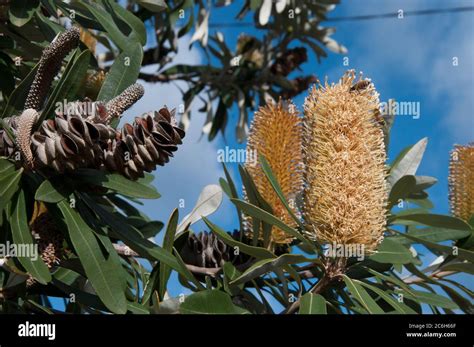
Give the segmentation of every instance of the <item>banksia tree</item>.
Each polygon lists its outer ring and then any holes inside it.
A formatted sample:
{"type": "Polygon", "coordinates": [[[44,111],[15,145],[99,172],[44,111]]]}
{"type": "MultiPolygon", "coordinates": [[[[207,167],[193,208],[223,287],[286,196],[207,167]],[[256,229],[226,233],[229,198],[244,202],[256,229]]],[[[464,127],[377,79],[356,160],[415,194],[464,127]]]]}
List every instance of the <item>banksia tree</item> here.
{"type": "MultiPolygon", "coordinates": [[[[250,130],[247,147],[247,153],[253,153],[256,162],[247,162],[245,166],[262,197],[272,206],[274,214],[290,225],[296,224],[272,188],[262,169],[261,164],[257,160],[257,156],[264,156],[270,165],[282,189],[283,194],[290,203],[292,210],[297,214],[296,200],[302,192],[303,188],[302,137],[302,121],[297,112],[294,104],[286,102],[280,100],[277,104],[270,103],[258,110],[255,114],[250,130]]],[[[271,231],[271,241],[276,244],[290,243],[294,238],[274,226],[271,231]]],[[[252,229],[252,222],[249,218],[249,229],[252,229]]]]}
{"type": "Polygon", "coordinates": [[[378,107],[380,101],[372,83],[358,81],[359,85],[364,84],[364,88],[353,87],[356,80],[354,72],[349,70],[337,84],[314,87],[306,99],[304,107],[305,135],[304,134],[305,188],[304,217],[307,223],[307,232],[322,243],[361,244],[365,246],[366,251],[373,251],[382,240],[386,225],[386,202],[387,198],[384,139],[382,130],[374,118],[374,112],[378,107]]]}
{"type": "Polygon", "coordinates": [[[451,214],[468,222],[474,213],[474,144],[471,143],[467,145],[455,145],[451,155],[448,180],[449,184],[449,197],[451,210],[451,214]]]}
{"type": "MultiPolygon", "coordinates": [[[[453,153],[450,182],[454,217],[431,213],[434,204],[426,190],[437,182],[434,177],[417,175],[427,138],[407,148],[389,164],[384,160],[394,114],[381,114],[373,83],[348,71],[337,84],[318,86],[309,91],[301,118],[291,103],[284,100],[262,107],[254,117],[247,149],[258,164],[239,167],[240,179],[234,175],[237,164],[226,165],[219,185],[204,188],[190,214],[181,218],[177,207],[166,224],[146,217],[140,206],[142,199],[159,199],[151,171],[169,161],[182,141],[185,132],[176,125],[174,111],[159,107],[126,123],[120,121],[125,111],[139,101],[145,91],[136,78],[151,82],[187,81],[189,87],[182,100],[187,107],[199,96],[208,115],[209,140],[225,129],[229,109],[235,102],[239,108],[238,133],[243,141],[249,109],[269,98],[286,100],[309,87],[315,77],[293,75],[308,57],[304,48],[292,48],[296,39],[320,57],[322,44],[344,52],[318,24],[331,5],[298,2],[302,15],[288,19],[288,2],[243,2],[240,18],[253,11],[263,33],[261,40],[251,36],[241,36],[234,54],[222,34],[203,31],[209,13],[205,2],[188,3],[183,9],[200,12],[196,38],[213,57],[209,67],[170,64],[176,41],[174,30],[176,7],[155,14],[158,5],[140,1],[124,9],[118,1],[76,2],[42,1],[29,8],[27,16],[19,16],[21,2],[0,1],[10,9],[0,15],[6,23],[0,30],[6,36],[0,57],[2,67],[0,139],[0,313],[41,313],[62,311],[48,298],[64,299],[67,313],[202,313],[397,314],[474,312],[471,289],[459,284],[453,274],[472,272],[472,194],[472,146],[458,147],[453,153]],[[235,221],[226,214],[227,228],[238,228],[231,234],[210,221],[225,195],[236,208],[235,221]],[[32,254],[4,253],[7,243],[27,245],[32,254]],[[163,18],[155,23],[155,30],[148,30],[139,18],[163,18]],[[208,228],[201,233],[193,233],[192,226],[201,219],[208,228]],[[169,297],[176,292],[176,278],[187,291],[185,296],[169,297]],[[66,16],[74,27],[56,36],[66,16]],[[142,65],[159,64],[158,74],[148,74],[142,65]],[[144,49],[149,35],[156,35],[157,46],[144,49]],[[349,247],[329,253],[328,243],[349,247]],[[94,41],[111,44],[94,53],[94,41]],[[163,244],[153,242],[162,229],[163,244]],[[441,260],[425,267],[425,260],[434,258],[441,260]],[[24,63],[14,67],[20,52],[24,63]],[[41,55],[44,42],[52,42],[41,55]],[[239,185],[243,183],[245,194],[239,194],[239,185]],[[59,108],[65,98],[68,106],[59,108]]],[[[193,23],[193,16],[178,36],[185,38],[193,23]]],[[[182,122],[186,125],[189,108],[185,107],[182,122]]]]}

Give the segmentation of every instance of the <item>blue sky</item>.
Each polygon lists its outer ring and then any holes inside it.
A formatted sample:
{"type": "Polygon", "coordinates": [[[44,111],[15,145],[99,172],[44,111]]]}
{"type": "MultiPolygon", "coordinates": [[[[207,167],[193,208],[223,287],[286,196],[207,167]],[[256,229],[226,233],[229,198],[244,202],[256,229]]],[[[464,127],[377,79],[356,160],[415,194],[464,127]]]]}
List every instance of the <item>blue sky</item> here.
{"type": "MultiPolygon", "coordinates": [[[[398,101],[420,102],[422,114],[418,120],[406,115],[398,117],[392,130],[389,157],[390,162],[401,149],[425,137],[429,138],[428,148],[417,174],[437,177],[440,182],[428,191],[438,213],[448,214],[447,183],[449,152],[455,143],[464,144],[474,140],[474,123],[473,119],[474,101],[474,42],[472,38],[474,31],[474,12],[464,12],[412,17],[408,16],[403,19],[387,18],[365,21],[323,22],[323,26],[335,26],[336,32],[332,37],[349,49],[346,55],[331,53],[320,65],[312,54],[302,68],[305,74],[313,73],[323,80],[326,75],[334,83],[349,68],[361,71],[374,82],[382,102],[392,98],[398,101]],[[350,66],[343,66],[343,57],[349,57],[350,66]],[[458,66],[453,66],[453,57],[457,57],[458,66]]],[[[245,144],[239,145],[235,140],[233,127],[238,113],[233,110],[226,135],[227,143],[220,136],[213,142],[208,142],[205,137],[199,141],[200,132],[206,116],[195,111],[201,106],[201,102],[194,102],[191,125],[183,145],[168,165],[156,171],[155,184],[162,195],[158,201],[145,201],[144,210],[151,218],[166,222],[173,209],[177,207],[180,199],[184,199],[185,207],[179,210],[181,217],[189,213],[204,186],[217,183],[223,172],[217,160],[217,150],[227,145],[233,148],[245,148],[245,144]]],[[[474,5],[474,1],[407,0],[365,1],[342,1],[328,17],[334,17],[395,12],[399,10],[414,10],[474,5]]],[[[175,108],[183,101],[176,86],[145,84],[146,90],[144,98],[126,113],[125,121],[130,121],[138,114],[167,105],[175,108]]],[[[220,209],[209,218],[224,229],[231,230],[237,226],[235,210],[225,197],[220,209]]],[[[188,42],[180,42],[180,51],[176,58],[176,63],[199,64],[206,60],[195,46],[191,51],[187,51],[188,42]]],[[[237,37],[243,31],[258,35],[256,29],[244,27],[228,29],[212,28],[211,32],[219,30],[224,34],[229,46],[234,48],[237,37]]],[[[237,6],[212,11],[210,22],[232,22],[237,6]]],[[[173,283],[169,294],[176,295],[183,291],[178,284],[173,283]]],[[[305,95],[297,96],[294,101],[301,111],[305,95]]],[[[193,227],[194,232],[205,229],[201,222],[193,227]]],[[[236,167],[231,168],[235,181],[239,182],[236,167]]],[[[470,279],[462,278],[465,285],[470,279]]]]}

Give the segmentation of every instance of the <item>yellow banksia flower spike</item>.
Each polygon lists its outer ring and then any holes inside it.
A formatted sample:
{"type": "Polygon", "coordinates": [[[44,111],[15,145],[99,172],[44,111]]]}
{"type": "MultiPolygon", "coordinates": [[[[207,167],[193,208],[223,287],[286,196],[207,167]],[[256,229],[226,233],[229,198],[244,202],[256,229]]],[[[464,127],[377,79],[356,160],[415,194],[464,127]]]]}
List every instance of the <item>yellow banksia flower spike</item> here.
{"type": "Polygon", "coordinates": [[[384,138],[382,130],[374,115],[379,106],[379,96],[370,80],[364,80],[361,75],[357,81],[354,71],[347,71],[337,84],[314,86],[304,103],[304,148],[305,178],[305,198],[303,212],[308,234],[322,243],[334,243],[342,245],[355,244],[363,245],[365,252],[371,253],[381,241],[386,227],[387,197],[384,138]]]}
{"type": "Polygon", "coordinates": [[[467,145],[455,145],[451,155],[448,180],[449,184],[449,196],[451,211],[452,215],[461,219],[468,221],[474,213],[474,142],[467,145]]]}
{"type": "MultiPolygon", "coordinates": [[[[297,196],[302,193],[303,187],[302,140],[302,120],[293,104],[281,100],[277,103],[270,103],[258,110],[255,115],[250,129],[247,147],[247,153],[254,153],[257,161],[258,155],[263,155],[267,160],[281,188],[283,193],[294,213],[298,215],[295,201],[297,196]]],[[[294,221],[274,191],[267,179],[259,163],[247,163],[246,167],[262,197],[272,206],[274,215],[290,226],[296,226],[294,221]]],[[[275,244],[286,244],[292,241],[292,237],[273,225],[271,232],[271,241],[275,244]]],[[[246,220],[251,225],[251,221],[246,220]]]]}

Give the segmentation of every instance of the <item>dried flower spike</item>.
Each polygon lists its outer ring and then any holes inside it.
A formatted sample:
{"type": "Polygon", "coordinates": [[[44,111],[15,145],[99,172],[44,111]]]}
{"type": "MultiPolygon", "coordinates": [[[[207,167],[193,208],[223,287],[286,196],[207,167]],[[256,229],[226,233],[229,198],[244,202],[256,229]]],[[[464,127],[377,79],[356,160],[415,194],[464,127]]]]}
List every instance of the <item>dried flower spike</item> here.
{"type": "MultiPolygon", "coordinates": [[[[294,212],[298,215],[295,202],[297,195],[302,193],[303,185],[302,142],[302,120],[299,116],[294,105],[280,100],[277,104],[269,104],[259,109],[256,113],[251,126],[246,153],[255,153],[255,160],[258,155],[263,155],[268,161],[285,197],[289,202],[294,212]]],[[[295,225],[295,221],[290,216],[271,186],[262,169],[260,163],[247,163],[246,167],[262,197],[272,206],[275,215],[289,225],[295,225]]],[[[292,242],[292,237],[276,227],[272,227],[271,235],[271,241],[276,244],[282,244],[292,242]]],[[[251,220],[247,220],[250,226],[251,220]]]]}
{"type": "Polygon", "coordinates": [[[140,99],[144,94],[144,87],[140,84],[137,83],[132,85],[125,89],[122,93],[111,100],[106,104],[107,112],[107,117],[109,120],[115,118],[119,118],[123,113],[140,99]]]}
{"type": "Polygon", "coordinates": [[[60,70],[63,60],[70,51],[78,45],[80,36],[80,30],[76,27],[72,27],[72,28],[59,34],[53,42],[43,51],[34,80],[30,88],[25,104],[24,109],[34,109],[38,111],[41,109],[52,82],[54,78],[60,70]]]}
{"type": "Polygon", "coordinates": [[[32,129],[39,117],[39,115],[37,111],[33,109],[25,109],[18,119],[18,129],[20,129],[17,133],[16,141],[21,154],[25,160],[26,164],[29,168],[32,168],[34,164],[34,159],[33,154],[31,148],[31,135],[32,129]]]}
{"type": "MultiPolygon", "coordinates": [[[[29,223],[31,232],[37,243],[40,256],[47,266],[50,269],[59,264],[63,257],[64,251],[63,246],[64,236],[54,221],[54,219],[48,211],[44,203],[35,201],[34,210],[32,217],[29,223]]],[[[30,286],[36,283],[31,274],[27,280],[27,286],[30,286]]]]}
{"type": "Polygon", "coordinates": [[[466,221],[470,219],[474,213],[474,143],[471,143],[465,146],[459,145],[455,145],[451,155],[448,180],[449,184],[449,199],[450,201],[451,213],[455,216],[466,221]]]}
{"type": "Polygon", "coordinates": [[[362,82],[362,75],[356,83],[354,71],[348,71],[337,84],[313,87],[305,102],[304,160],[306,165],[304,216],[309,234],[323,243],[350,244],[362,244],[366,252],[373,251],[382,240],[386,224],[386,203],[387,197],[386,176],[384,164],[386,159],[383,132],[373,117],[373,112],[379,105],[378,95],[372,83],[362,82]]]}

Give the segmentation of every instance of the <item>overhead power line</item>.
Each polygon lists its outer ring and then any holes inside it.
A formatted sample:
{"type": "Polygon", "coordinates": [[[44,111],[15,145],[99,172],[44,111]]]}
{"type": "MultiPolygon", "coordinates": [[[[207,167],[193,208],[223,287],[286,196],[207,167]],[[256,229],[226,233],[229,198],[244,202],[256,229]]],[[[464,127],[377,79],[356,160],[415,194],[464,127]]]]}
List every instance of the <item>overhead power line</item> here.
{"type": "MultiPolygon", "coordinates": [[[[452,13],[466,12],[470,11],[474,11],[474,6],[466,6],[464,7],[459,7],[439,9],[411,10],[403,10],[403,16],[422,16],[439,14],[452,13]]],[[[355,21],[372,20],[376,19],[393,18],[398,18],[400,12],[394,12],[379,14],[360,15],[352,16],[344,16],[328,18],[324,22],[334,22],[355,21]]],[[[254,26],[253,22],[231,22],[227,23],[210,23],[208,27],[249,27],[254,26]]]]}

